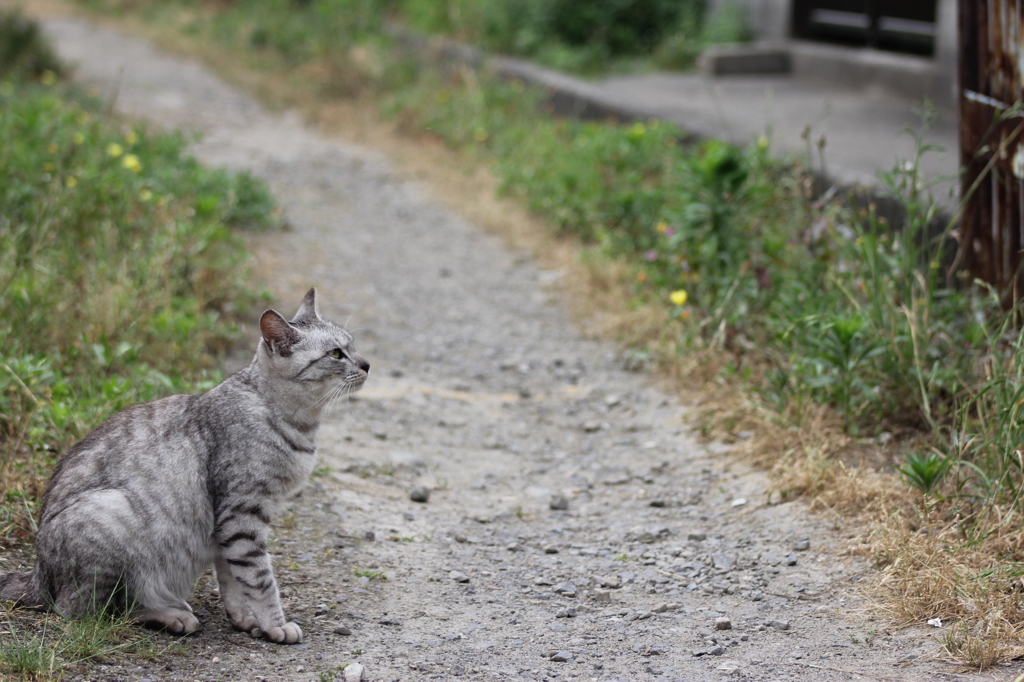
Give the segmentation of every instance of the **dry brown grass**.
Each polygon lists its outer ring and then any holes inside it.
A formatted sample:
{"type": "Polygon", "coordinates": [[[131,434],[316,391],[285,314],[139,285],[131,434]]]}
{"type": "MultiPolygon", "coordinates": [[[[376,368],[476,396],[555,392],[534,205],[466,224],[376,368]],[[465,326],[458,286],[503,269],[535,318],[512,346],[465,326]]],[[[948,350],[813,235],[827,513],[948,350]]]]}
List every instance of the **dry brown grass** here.
{"type": "MultiPolygon", "coordinates": [[[[982,669],[1016,652],[1022,636],[1022,580],[1005,569],[1008,560],[1024,559],[1024,534],[1004,519],[994,527],[1002,529],[972,544],[964,541],[957,518],[940,523],[920,505],[922,498],[892,472],[891,457],[897,445],[886,448],[849,437],[834,411],[821,406],[804,407],[800,417],[772,412],[738,383],[721,379],[720,368],[736,356],[718,346],[683,347],[679,328],[667,322],[663,302],[636,300],[633,266],[584,249],[575,241],[554,237],[554,230],[515,201],[498,197],[496,179],[479,157],[459,152],[401,122],[381,122],[370,82],[374,68],[367,57],[350,53],[348,60],[356,64],[356,74],[346,73],[353,65],[319,63],[285,75],[272,62],[254,63],[177,30],[175,25],[155,27],[130,17],[107,21],[153,40],[170,51],[201,57],[226,80],[261,97],[270,107],[296,107],[327,134],[383,152],[402,176],[426,186],[430,194],[477,225],[501,237],[511,249],[528,253],[544,268],[562,271],[558,290],[586,333],[643,350],[656,364],[658,380],[695,406],[696,424],[703,436],[735,443],[735,454],[770,471],[776,496],[787,499],[799,496],[846,527],[864,529],[851,543],[850,552],[873,558],[880,570],[873,594],[879,607],[897,623],[921,623],[934,616],[957,623],[941,639],[951,657],[982,669]]],[[[31,0],[30,11],[50,14],[77,11],[60,0],[31,0]]]]}

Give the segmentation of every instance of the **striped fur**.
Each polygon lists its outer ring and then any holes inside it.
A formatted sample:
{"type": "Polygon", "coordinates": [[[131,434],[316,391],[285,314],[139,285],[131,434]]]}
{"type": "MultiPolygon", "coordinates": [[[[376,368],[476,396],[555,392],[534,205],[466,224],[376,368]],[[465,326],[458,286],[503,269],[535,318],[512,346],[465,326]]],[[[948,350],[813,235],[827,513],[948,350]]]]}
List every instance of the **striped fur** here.
{"type": "Polygon", "coordinates": [[[186,601],[198,576],[211,564],[215,566],[222,600],[233,626],[277,642],[295,643],[303,639],[299,626],[285,620],[266,546],[269,523],[277,503],[302,485],[315,465],[315,439],[322,411],[332,400],[361,388],[370,366],[353,348],[351,335],[318,315],[315,290],[311,288],[291,322],[270,309],[261,316],[261,338],[253,363],[205,394],[174,396],[128,408],[107,420],[68,451],[59,463],[45,491],[36,544],[36,563],[31,573],[0,575],[0,598],[49,607],[72,617],[110,606],[130,613],[136,620],[185,634],[200,626],[186,601]]]}

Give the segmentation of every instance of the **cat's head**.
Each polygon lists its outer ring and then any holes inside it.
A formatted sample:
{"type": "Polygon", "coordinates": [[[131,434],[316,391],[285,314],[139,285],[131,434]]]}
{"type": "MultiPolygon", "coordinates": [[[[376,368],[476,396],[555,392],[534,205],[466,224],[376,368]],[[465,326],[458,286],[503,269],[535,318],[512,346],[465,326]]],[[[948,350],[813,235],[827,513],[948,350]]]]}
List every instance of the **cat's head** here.
{"type": "Polygon", "coordinates": [[[261,315],[260,326],[262,334],[257,355],[264,373],[300,385],[321,405],[332,397],[357,391],[367,379],[370,364],[355,351],[351,334],[319,315],[316,288],[311,288],[306,294],[298,311],[290,322],[274,310],[267,310],[261,315]]]}

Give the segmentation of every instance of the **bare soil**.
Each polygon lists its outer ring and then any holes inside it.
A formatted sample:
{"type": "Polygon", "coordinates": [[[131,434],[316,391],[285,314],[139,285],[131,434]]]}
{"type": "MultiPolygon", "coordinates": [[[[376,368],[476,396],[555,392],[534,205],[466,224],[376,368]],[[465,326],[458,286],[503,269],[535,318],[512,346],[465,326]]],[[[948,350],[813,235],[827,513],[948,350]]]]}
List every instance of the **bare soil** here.
{"type": "Polygon", "coordinates": [[[854,529],[807,512],[800,502],[771,504],[768,477],[729,456],[725,445],[703,444],[690,432],[686,407],[656,386],[641,363],[613,345],[583,338],[566,312],[556,270],[546,270],[441,205],[376,151],[325,137],[292,114],[270,114],[256,100],[221,81],[200,63],[162,53],[140,39],[72,17],[49,16],[45,23],[62,57],[77,64],[77,78],[96,87],[127,117],[202,134],[194,153],[206,162],[250,170],[270,181],[292,229],[251,239],[259,281],[273,292],[278,310],[290,314],[309,285],[318,286],[326,315],[353,328],[360,352],[373,364],[366,388],[331,414],[320,435],[321,467],[307,488],[283,509],[272,546],[286,614],[301,623],[306,641],[294,646],[274,645],[231,630],[209,578],[202,579],[192,600],[204,627],[157,660],[107,660],[80,680],[331,680],[351,661],[365,666],[364,680],[719,680],[1007,680],[1021,672],[1017,664],[972,673],[945,661],[935,627],[892,629],[870,612],[860,594],[876,578],[869,566],[845,553],[854,529]],[[417,486],[430,494],[426,502],[410,499],[417,486]]]}

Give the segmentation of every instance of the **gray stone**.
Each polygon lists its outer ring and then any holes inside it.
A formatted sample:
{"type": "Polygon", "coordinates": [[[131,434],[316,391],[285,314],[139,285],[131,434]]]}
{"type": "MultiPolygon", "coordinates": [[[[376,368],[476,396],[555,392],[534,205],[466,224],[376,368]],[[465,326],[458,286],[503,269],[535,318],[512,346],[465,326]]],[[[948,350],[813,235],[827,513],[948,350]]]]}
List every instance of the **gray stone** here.
{"type": "Polygon", "coordinates": [[[567,510],[569,507],[569,501],[567,497],[559,494],[556,494],[551,496],[549,503],[550,510],[567,510]]]}
{"type": "Polygon", "coordinates": [[[449,574],[449,578],[457,582],[462,583],[467,583],[471,580],[466,574],[460,571],[456,570],[452,570],[449,574]]]}
{"type": "Polygon", "coordinates": [[[808,538],[803,538],[794,543],[793,550],[798,551],[804,551],[809,550],[810,546],[810,542],[808,538]]]}
{"type": "Polygon", "coordinates": [[[714,656],[719,656],[724,654],[725,650],[723,646],[719,645],[712,646],[707,651],[708,654],[714,656]]]}
{"type": "Polygon", "coordinates": [[[416,486],[411,489],[409,496],[410,500],[415,502],[424,503],[428,502],[430,497],[430,489],[425,486],[416,486]]]}
{"type": "Polygon", "coordinates": [[[732,630],[732,623],[729,617],[725,616],[717,618],[715,622],[715,630],[732,630]]]}
{"type": "Polygon", "coordinates": [[[773,620],[770,625],[774,628],[782,631],[789,630],[791,626],[789,621],[785,620],[773,620]]]}
{"type": "Polygon", "coordinates": [[[687,539],[691,541],[695,541],[700,542],[706,540],[707,536],[705,532],[701,531],[692,531],[687,534],[687,539]]]}
{"type": "Polygon", "coordinates": [[[720,553],[712,555],[712,563],[716,569],[731,569],[735,567],[736,561],[732,555],[724,553],[720,553]]]}
{"type": "Polygon", "coordinates": [[[352,634],[352,630],[345,626],[338,626],[333,629],[334,634],[345,636],[349,636],[352,634]]]}
{"type": "Polygon", "coordinates": [[[575,618],[577,614],[577,611],[575,607],[569,607],[559,610],[556,614],[556,618],[575,618]]]}
{"type": "Polygon", "coordinates": [[[550,660],[554,662],[569,662],[573,660],[573,654],[569,652],[563,651],[558,651],[550,657],[550,660]]]}
{"type": "Polygon", "coordinates": [[[362,680],[365,670],[361,664],[354,662],[346,666],[343,671],[345,682],[359,682],[362,680]]]}
{"type": "Polygon", "coordinates": [[[571,580],[566,582],[560,583],[552,587],[553,592],[567,596],[574,596],[577,591],[577,586],[571,580]]]}

